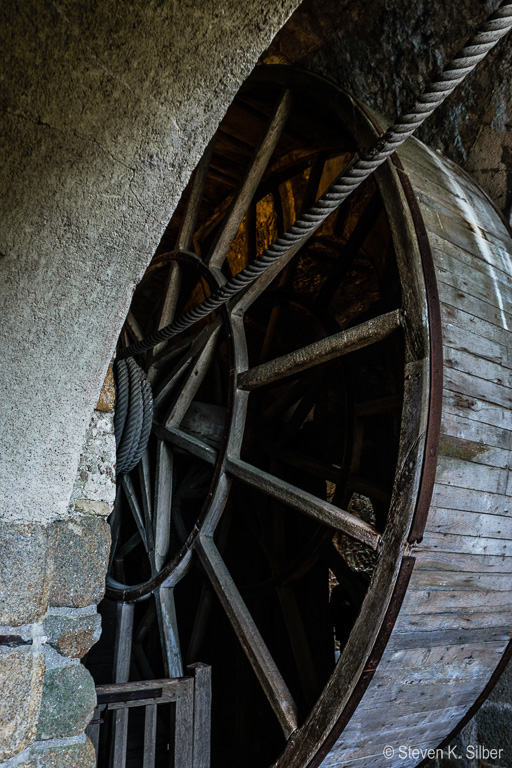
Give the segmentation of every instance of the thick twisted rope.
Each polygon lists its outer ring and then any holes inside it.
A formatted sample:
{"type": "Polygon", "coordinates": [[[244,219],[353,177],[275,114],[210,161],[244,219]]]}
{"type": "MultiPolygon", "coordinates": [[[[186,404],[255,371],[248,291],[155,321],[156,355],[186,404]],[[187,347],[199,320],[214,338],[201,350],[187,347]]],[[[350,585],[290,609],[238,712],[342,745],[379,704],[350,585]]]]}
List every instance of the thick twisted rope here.
{"type": "Polygon", "coordinates": [[[428,87],[416,102],[412,110],[403,115],[379,138],[374,147],[358,158],[354,159],[311,208],[304,214],[260,256],[206,300],[169,325],[122,350],[120,359],[145,351],[185,330],[224,304],[252,283],[300,242],[305,242],[332,212],[386,160],[392,153],[396,151],[473,70],[487,54],[512,28],[512,0],[507,0],[488,19],[469,42],[445,68],[439,79],[428,87]]]}
{"type": "Polygon", "coordinates": [[[142,369],[131,358],[127,360],[118,360],[115,365],[116,403],[114,418],[114,428],[116,440],[116,470],[118,475],[128,473],[138,464],[147,445],[151,429],[153,413],[153,402],[151,388],[142,369]]]}

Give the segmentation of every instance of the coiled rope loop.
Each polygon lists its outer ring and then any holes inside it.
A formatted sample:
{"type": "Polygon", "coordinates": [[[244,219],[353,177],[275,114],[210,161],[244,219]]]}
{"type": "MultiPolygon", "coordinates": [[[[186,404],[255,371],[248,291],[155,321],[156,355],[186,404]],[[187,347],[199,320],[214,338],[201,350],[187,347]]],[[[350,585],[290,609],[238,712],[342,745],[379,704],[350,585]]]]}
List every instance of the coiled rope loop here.
{"type": "Polygon", "coordinates": [[[146,448],[150,434],[153,416],[153,401],[151,387],[143,371],[132,358],[116,360],[114,370],[116,393],[116,404],[114,416],[114,427],[117,453],[116,470],[118,475],[130,472],[139,462],[146,448]]]}

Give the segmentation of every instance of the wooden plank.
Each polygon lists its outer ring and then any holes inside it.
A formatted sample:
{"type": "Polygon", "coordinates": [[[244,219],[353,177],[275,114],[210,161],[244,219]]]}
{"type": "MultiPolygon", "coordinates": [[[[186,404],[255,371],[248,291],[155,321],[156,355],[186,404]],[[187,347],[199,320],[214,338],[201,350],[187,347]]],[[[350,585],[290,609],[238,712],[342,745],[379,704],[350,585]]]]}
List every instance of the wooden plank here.
{"type": "Polygon", "coordinates": [[[441,310],[443,322],[443,327],[449,323],[453,324],[464,331],[468,331],[483,338],[501,345],[506,349],[510,351],[510,335],[508,330],[476,315],[470,312],[470,308],[463,306],[453,306],[451,303],[441,302],[441,310]]]}
{"type": "Polygon", "coordinates": [[[143,768],[155,768],[156,739],[157,725],[157,708],[156,704],[152,704],[145,707],[144,736],[143,759],[143,768]]]}
{"type": "Polygon", "coordinates": [[[446,630],[475,629],[504,628],[508,631],[512,624],[512,607],[509,611],[505,610],[494,613],[487,611],[487,613],[466,611],[462,610],[455,613],[410,613],[402,612],[396,625],[396,631],[404,632],[437,631],[446,630]]]}
{"type": "Polygon", "coordinates": [[[458,552],[469,555],[501,555],[504,557],[512,557],[512,542],[509,542],[504,539],[487,539],[480,536],[461,536],[448,533],[436,533],[428,528],[428,522],[423,543],[426,549],[439,550],[446,552],[458,552]]]}
{"type": "Polygon", "coordinates": [[[419,715],[435,710],[441,703],[445,706],[456,706],[461,703],[465,704],[466,710],[476,699],[483,689],[490,675],[486,674],[467,678],[450,683],[442,682],[429,682],[421,683],[411,686],[398,682],[394,685],[387,686],[375,676],[358,708],[358,712],[373,711],[379,708],[396,711],[404,715],[419,715]]]}
{"type": "Polygon", "coordinates": [[[499,592],[492,590],[475,592],[473,593],[467,590],[433,589],[411,590],[405,596],[402,608],[403,613],[434,613],[463,612],[467,613],[482,612],[489,614],[491,605],[493,612],[510,611],[511,595],[509,591],[499,592]]]}
{"type": "Polygon", "coordinates": [[[489,273],[485,274],[476,270],[470,271],[462,264],[453,264],[453,268],[462,269],[462,273],[453,271],[440,267],[436,269],[438,281],[450,286],[456,290],[495,307],[499,310],[509,311],[512,289],[499,283],[494,276],[492,266],[489,267],[489,273]]]}
{"type": "Polygon", "coordinates": [[[456,308],[461,308],[467,313],[505,331],[512,327],[512,316],[506,308],[502,309],[493,304],[474,297],[465,291],[458,289],[439,280],[438,282],[439,298],[443,305],[447,305],[456,308]]]}
{"type": "Polygon", "coordinates": [[[502,627],[488,626],[468,629],[459,627],[428,631],[393,632],[386,649],[390,651],[397,650],[443,647],[453,645],[457,646],[475,643],[497,642],[506,643],[510,640],[511,631],[510,626],[502,627]]]}
{"type": "Polygon", "coordinates": [[[193,724],[194,688],[194,681],[192,677],[187,679],[182,679],[176,704],[174,723],[174,768],[191,768],[193,765],[193,737],[194,733],[193,724]]]}
{"type": "Polygon", "coordinates": [[[436,267],[449,270],[453,272],[459,272],[470,270],[486,276],[492,275],[492,279],[499,283],[505,292],[512,288],[512,278],[507,265],[508,254],[505,254],[493,244],[488,244],[493,257],[491,264],[481,251],[469,251],[454,245],[434,233],[429,233],[429,238],[436,267]]]}
{"type": "Polygon", "coordinates": [[[489,244],[494,244],[497,248],[509,253],[511,245],[509,235],[504,229],[500,231],[496,225],[499,220],[497,215],[495,221],[489,221],[475,215],[470,206],[467,206],[466,211],[452,211],[438,203],[434,206],[424,205],[422,211],[427,230],[435,232],[444,239],[467,250],[483,251],[491,257],[489,244]],[[469,220],[470,216],[473,220],[469,220]]]}
{"type": "Polygon", "coordinates": [[[446,436],[459,438],[468,442],[472,442],[482,444],[485,448],[484,456],[480,459],[481,463],[487,463],[487,449],[495,447],[508,451],[512,451],[512,431],[467,418],[463,415],[458,413],[456,414],[446,411],[443,413],[442,426],[442,435],[446,436]]]}
{"type": "Polygon", "coordinates": [[[297,727],[297,710],[292,697],[262,638],[260,633],[229,573],[212,539],[205,536],[198,536],[196,549],[205,570],[252,666],[287,739],[297,727]]]}
{"type": "Polygon", "coordinates": [[[438,572],[431,570],[416,570],[409,586],[409,590],[425,590],[470,591],[476,594],[480,592],[489,593],[495,591],[512,593],[512,578],[510,573],[500,574],[492,574],[472,572],[468,573],[457,573],[453,571],[444,571],[438,572]]]}
{"type": "Polygon", "coordinates": [[[498,368],[500,372],[498,380],[504,376],[510,376],[510,371],[512,367],[512,350],[504,345],[478,335],[466,329],[464,330],[451,323],[445,323],[443,330],[443,339],[446,350],[446,359],[451,359],[454,351],[473,356],[477,365],[484,365],[490,363],[498,368]]]}
{"type": "Polygon", "coordinates": [[[488,466],[497,469],[505,470],[512,466],[512,451],[494,446],[490,446],[482,442],[466,439],[447,434],[443,431],[440,438],[439,451],[439,455],[445,458],[454,458],[471,463],[488,466]]]}
{"type": "MultiPolygon", "coordinates": [[[[455,486],[465,489],[470,489],[499,494],[506,494],[509,470],[477,463],[445,455],[440,455],[436,475],[436,484],[455,486]]],[[[467,450],[472,450],[470,445],[467,450]]]]}
{"type": "Polygon", "coordinates": [[[211,677],[212,669],[208,665],[198,662],[188,666],[187,669],[194,678],[194,714],[193,763],[192,768],[210,768],[211,738],[211,677]]]}
{"type": "Polygon", "coordinates": [[[421,547],[415,548],[416,568],[423,570],[454,571],[464,573],[470,572],[483,573],[512,573],[512,559],[501,555],[473,554],[466,554],[453,552],[433,551],[425,548],[422,543],[421,547]]]}
{"type": "Polygon", "coordinates": [[[477,398],[489,403],[502,406],[509,409],[512,405],[512,390],[507,386],[500,385],[488,380],[447,367],[445,367],[443,385],[444,389],[477,398]]]}
{"type": "Polygon", "coordinates": [[[238,378],[238,384],[239,388],[250,391],[311,368],[385,339],[400,327],[400,310],[395,310],[354,327],[330,336],[263,364],[254,367],[240,374],[238,378]]]}
{"type": "MultiPolygon", "coordinates": [[[[478,512],[458,510],[450,510],[432,506],[429,513],[428,530],[439,534],[466,535],[490,538],[512,540],[512,516],[507,516],[495,514],[485,515],[478,512]]],[[[509,505],[512,506],[512,499],[509,498],[509,505]]]]}
{"type": "Polygon", "coordinates": [[[483,359],[469,350],[465,351],[445,345],[445,366],[455,371],[459,371],[466,375],[471,375],[483,379],[491,385],[496,385],[500,387],[512,389],[512,370],[502,365],[498,362],[494,362],[487,359],[483,359]]]}
{"type": "MultiPolygon", "coordinates": [[[[116,625],[116,635],[114,657],[114,683],[124,683],[129,680],[134,616],[134,603],[125,603],[121,602],[117,604],[116,625]]],[[[128,723],[129,713],[128,709],[124,708],[113,713],[110,764],[114,768],[118,766],[124,766],[126,762],[127,748],[128,723]]]]}
{"type": "Polygon", "coordinates": [[[241,480],[287,505],[302,512],[327,525],[367,544],[373,549],[378,549],[381,538],[377,530],[359,518],[325,501],[239,459],[228,457],[226,464],[226,472],[241,480]]]}
{"type": "Polygon", "coordinates": [[[489,424],[508,431],[512,431],[512,411],[508,408],[457,392],[448,390],[443,390],[443,412],[448,412],[455,415],[462,415],[466,418],[477,421],[484,424],[489,424]]]}

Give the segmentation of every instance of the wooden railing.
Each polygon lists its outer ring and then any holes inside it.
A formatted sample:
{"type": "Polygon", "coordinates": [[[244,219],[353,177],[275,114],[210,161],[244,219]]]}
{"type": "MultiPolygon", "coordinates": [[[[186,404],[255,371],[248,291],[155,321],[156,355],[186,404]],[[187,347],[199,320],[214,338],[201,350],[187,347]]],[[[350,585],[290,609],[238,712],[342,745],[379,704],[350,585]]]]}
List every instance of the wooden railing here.
{"type": "Polygon", "coordinates": [[[188,667],[189,676],[171,679],[163,679],[96,686],[97,704],[93,719],[86,730],[95,748],[98,768],[153,768],[160,763],[175,768],[210,768],[211,668],[205,664],[197,663],[188,667]],[[162,717],[158,728],[158,706],[171,704],[164,720],[164,733],[162,742],[162,717]],[[136,708],[144,708],[144,716],[139,716],[137,722],[129,725],[130,712],[136,708]]]}

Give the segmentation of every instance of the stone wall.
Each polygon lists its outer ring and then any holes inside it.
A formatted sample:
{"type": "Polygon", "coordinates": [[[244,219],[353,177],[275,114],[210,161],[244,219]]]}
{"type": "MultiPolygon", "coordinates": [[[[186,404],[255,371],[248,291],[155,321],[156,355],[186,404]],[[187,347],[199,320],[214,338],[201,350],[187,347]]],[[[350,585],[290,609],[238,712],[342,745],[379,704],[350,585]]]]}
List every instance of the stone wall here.
{"type": "Polygon", "coordinates": [[[79,467],[66,517],[49,525],[0,522],[3,555],[0,606],[0,632],[3,636],[0,646],[0,685],[3,693],[0,709],[0,758],[5,766],[22,766],[26,768],[49,768],[81,765],[85,768],[95,765],[94,751],[83,733],[92,716],[96,700],[93,679],[80,660],[100,637],[101,620],[96,608],[104,593],[104,579],[109,554],[110,532],[106,518],[111,512],[115,494],[115,442],[113,424],[114,389],[111,366],[92,417],[80,457],[79,467]]]}

